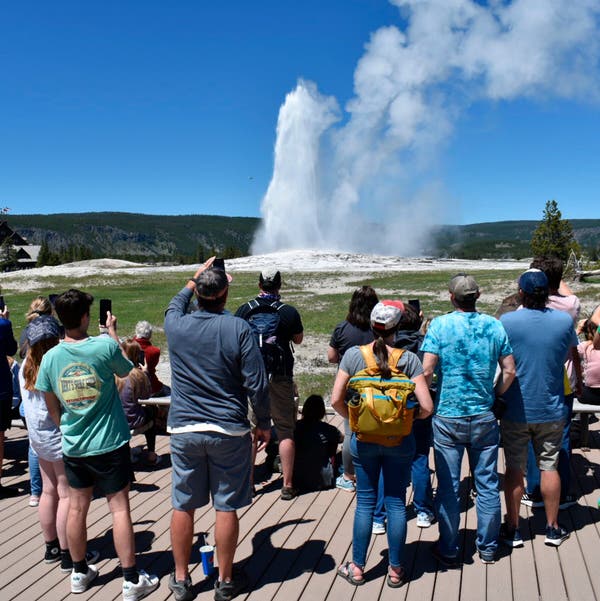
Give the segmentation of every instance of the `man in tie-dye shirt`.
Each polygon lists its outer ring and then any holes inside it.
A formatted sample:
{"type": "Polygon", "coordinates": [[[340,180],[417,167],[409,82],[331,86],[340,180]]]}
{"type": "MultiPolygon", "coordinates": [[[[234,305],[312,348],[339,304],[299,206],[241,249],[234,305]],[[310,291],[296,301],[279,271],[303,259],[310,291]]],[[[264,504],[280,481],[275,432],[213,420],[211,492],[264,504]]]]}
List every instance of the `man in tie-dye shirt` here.
{"type": "Polygon", "coordinates": [[[457,563],[460,509],[458,493],[463,452],[467,450],[478,494],[476,504],[478,522],[476,544],[482,563],[494,563],[501,517],[497,466],[499,435],[498,425],[492,410],[495,396],[503,394],[514,378],[515,370],[511,347],[503,327],[495,318],[476,312],[476,302],[480,294],[478,285],[473,277],[465,274],[458,274],[451,279],[449,285],[450,298],[455,310],[432,321],[422,344],[424,372],[430,383],[435,371],[438,378],[436,410],[433,420],[433,439],[438,487],[435,499],[440,531],[439,543],[434,548],[434,554],[440,563],[450,567],[457,563]],[[494,390],[494,377],[499,364],[500,376],[494,390]]]}

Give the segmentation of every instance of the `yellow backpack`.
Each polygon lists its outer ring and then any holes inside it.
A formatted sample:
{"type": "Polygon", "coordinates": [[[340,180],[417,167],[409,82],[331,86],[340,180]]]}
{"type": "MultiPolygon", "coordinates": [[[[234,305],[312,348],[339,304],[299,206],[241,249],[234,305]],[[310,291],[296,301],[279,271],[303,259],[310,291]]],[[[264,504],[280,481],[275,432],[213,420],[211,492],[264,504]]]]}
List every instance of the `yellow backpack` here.
{"type": "Polygon", "coordinates": [[[417,404],[414,394],[415,383],[397,368],[397,364],[404,351],[396,348],[389,354],[388,361],[392,374],[390,379],[382,379],[371,345],[364,345],[359,347],[367,367],[350,378],[347,388],[351,392],[348,404],[350,426],[359,441],[380,444],[384,446],[397,446],[411,432],[415,408],[417,404]]]}

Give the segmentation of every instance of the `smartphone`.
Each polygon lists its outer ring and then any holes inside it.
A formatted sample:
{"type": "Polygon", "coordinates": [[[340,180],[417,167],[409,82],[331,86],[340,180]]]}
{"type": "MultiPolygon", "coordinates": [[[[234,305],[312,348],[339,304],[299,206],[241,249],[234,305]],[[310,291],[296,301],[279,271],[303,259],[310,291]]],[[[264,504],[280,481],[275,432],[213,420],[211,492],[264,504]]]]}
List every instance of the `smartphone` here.
{"type": "Polygon", "coordinates": [[[145,354],[143,350],[141,348],[140,351],[139,350],[137,361],[139,365],[143,365],[145,362],[145,354]]]}
{"type": "Polygon", "coordinates": [[[59,295],[57,294],[50,294],[48,298],[53,308],[55,306],[55,302],[59,295]]]}
{"type": "Polygon", "coordinates": [[[414,308],[419,316],[421,312],[420,300],[418,299],[409,299],[408,304],[414,308]]]}
{"type": "Polygon", "coordinates": [[[1,294],[0,297],[0,311],[4,311],[5,309],[5,303],[4,298],[1,294]]]}
{"type": "Polygon", "coordinates": [[[218,270],[225,271],[225,266],[224,259],[222,258],[215,258],[212,265],[212,268],[218,270]]]}
{"type": "Polygon", "coordinates": [[[101,326],[106,326],[107,312],[112,312],[112,301],[109,299],[100,299],[99,304],[100,307],[99,322],[101,326]]]}

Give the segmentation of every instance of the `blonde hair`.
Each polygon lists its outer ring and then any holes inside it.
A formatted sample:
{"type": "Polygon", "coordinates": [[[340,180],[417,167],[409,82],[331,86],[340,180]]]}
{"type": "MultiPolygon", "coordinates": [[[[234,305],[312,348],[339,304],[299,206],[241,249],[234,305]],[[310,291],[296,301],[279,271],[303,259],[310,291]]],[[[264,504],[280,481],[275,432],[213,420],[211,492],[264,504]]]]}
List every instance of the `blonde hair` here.
{"type": "Polygon", "coordinates": [[[52,306],[48,298],[43,296],[36,296],[33,300],[30,305],[29,309],[25,316],[28,322],[30,322],[41,315],[52,315],[52,306]]]}
{"type": "Polygon", "coordinates": [[[134,363],[134,367],[127,376],[123,377],[115,376],[115,379],[118,391],[121,393],[128,379],[131,384],[134,399],[147,398],[151,392],[151,388],[149,380],[146,375],[138,366],[141,349],[140,345],[134,340],[130,338],[121,343],[125,355],[134,363]]]}

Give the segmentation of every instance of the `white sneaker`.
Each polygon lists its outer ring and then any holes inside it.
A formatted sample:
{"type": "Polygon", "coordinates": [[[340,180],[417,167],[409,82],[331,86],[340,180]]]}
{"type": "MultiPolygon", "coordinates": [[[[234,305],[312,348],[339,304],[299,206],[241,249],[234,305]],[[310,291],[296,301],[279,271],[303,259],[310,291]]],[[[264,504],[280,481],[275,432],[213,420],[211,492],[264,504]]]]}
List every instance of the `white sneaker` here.
{"type": "Polygon", "coordinates": [[[123,581],[122,590],[122,597],[123,601],[136,601],[143,598],[156,589],[159,585],[159,578],[155,575],[151,575],[142,570],[138,570],[139,578],[138,583],[134,583],[126,580],[123,581]]]}
{"type": "Polygon", "coordinates": [[[377,522],[373,522],[372,525],[372,534],[377,535],[381,535],[386,533],[386,528],[384,523],[377,522]]]}
{"type": "Polygon", "coordinates": [[[431,512],[427,511],[421,511],[417,513],[417,518],[416,523],[417,527],[422,528],[429,528],[435,521],[435,516],[431,512]]]}
{"type": "Polygon", "coordinates": [[[76,594],[85,592],[89,587],[89,585],[98,577],[98,568],[94,565],[88,565],[88,569],[86,575],[73,570],[71,573],[71,592],[76,594]]]}

